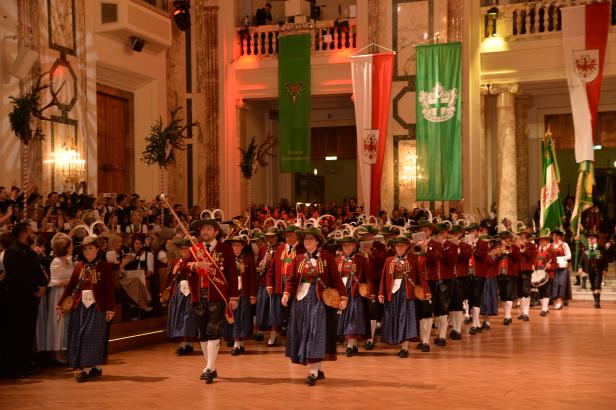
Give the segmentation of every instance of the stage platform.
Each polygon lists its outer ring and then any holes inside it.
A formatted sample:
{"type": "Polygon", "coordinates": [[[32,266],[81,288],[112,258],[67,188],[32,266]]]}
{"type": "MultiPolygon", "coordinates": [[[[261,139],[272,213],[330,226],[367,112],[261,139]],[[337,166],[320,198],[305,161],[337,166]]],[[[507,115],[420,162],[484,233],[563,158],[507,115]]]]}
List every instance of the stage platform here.
{"type": "Polygon", "coordinates": [[[81,384],[72,381],[70,369],[50,367],[27,380],[0,380],[0,408],[5,409],[203,409],[297,409],[420,408],[461,409],[506,408],[553,409],[580,408],[595,409],[616,407],[616,391],[614,373],[616,366],[616,303],[607,302],[601,310],[593,309],[591,302],[576,302],[562,311],[551,311],[547,317],[539,317],[537,308],[532,310],[530,322],[515,321],[510,327],[503,326],[501,317],[492,319],[492,330],[473,336],[468,335],[466,325],[462,341],[447,340],[447,347],[432,346],[432,353],[421,353],[412,348],[410,358],[400,359],[396,355],[400,347],[388,347],[379,343],[373,352],[360,351],[359,356],[347,358],[341,345],[337,362],[326,362],[324,368],[326,378],[313,387],[304,385],[307,368],[290,363],[284,356],[284,347],[268,348],[262,343],[248,342],[246,356],[230,357],[228,347],[222,348],[218,363],[219,378],[209,386],[198,380],[205,361],[199,351],[188,357],[175,357],[175,344],[165,343],[112,354],[101,379],[81,384]]]}

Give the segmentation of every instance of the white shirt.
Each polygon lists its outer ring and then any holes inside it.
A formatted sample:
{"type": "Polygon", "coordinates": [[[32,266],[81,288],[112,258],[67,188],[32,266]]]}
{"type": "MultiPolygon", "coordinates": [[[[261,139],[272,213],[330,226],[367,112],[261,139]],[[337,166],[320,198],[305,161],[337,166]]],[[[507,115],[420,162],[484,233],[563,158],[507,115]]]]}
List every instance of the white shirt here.
{"type": "Polygon", "coordinates": [[[134,259],[140,263],[138,263],[139,269],[144,269],[145,267],[147,272],[153,272],[154,270],[154,255],[150,252],[143,252],[139,257],[134,259]]]}
{"type": "Polygon", "coordinates": [[[112,264],[116,264],[120,263],[119,259],[118,254],[115,250],[110,250],[106,252],[106,259],[108,263],[112,264]]]}
{"type": "Polygon", "coordinates": [[[48,285],[49,287],[64,286],[70,279],[73,273],[74,267],[72,260],[70,258],[66,258],[68,259],[56,257],[52,261],[50,267],[50,280],[48,285]]]}
{"type": "Polygon", "coordinates": [[[148,230],[147,225],[143,224],[142,226],[141,224],[141,230],[139,230],[139,227],[132,224],[131,224],[126,227],[126,233],[143,233],[147,234],[148,232],[148,230]]]}
{"type": "Polygon", "coordinates": [[[168,264],[168,256],[166,251],[161,249],[162,250],[159,250],[157,257],[158,261],[159,261],[164,264],[168,264]]]}
{"type": "Polygon", "coordinates": [[[203,242],[203,245],[206,250],[207,250],[207,245],[211,246],[210,247],[209,251],[207,252],[211,252],[216,248],[217,244],[217,240],[215,238],[214,240],[208,243],[203,242]]]}

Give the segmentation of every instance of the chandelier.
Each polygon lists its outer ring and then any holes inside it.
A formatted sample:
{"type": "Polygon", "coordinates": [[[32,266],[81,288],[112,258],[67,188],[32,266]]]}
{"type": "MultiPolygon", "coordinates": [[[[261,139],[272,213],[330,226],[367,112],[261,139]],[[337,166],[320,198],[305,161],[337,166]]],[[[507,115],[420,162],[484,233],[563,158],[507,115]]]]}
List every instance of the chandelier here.
{"type": "Polygon", "coordinates": [[[399,176],[400,184],[407,188],[415,189],[417,180],[421,180],[424,178],[423,171],[421,167],[417,165],[417,156],[415,153],[415,146],[405,154],[401,160],[400,172],[399,176]]]}
{"type": "Polygon", "coordinates": [[[56,168],[59,174],[65,178],[66,182],[71,184],[76,187],[77,184],[83,180],[86,174],[85,165],[85,160],[81,158],[80,154],[74,146],[68,146],[64,144],[60,151],[56,152],[54,160],[56,168]]]}

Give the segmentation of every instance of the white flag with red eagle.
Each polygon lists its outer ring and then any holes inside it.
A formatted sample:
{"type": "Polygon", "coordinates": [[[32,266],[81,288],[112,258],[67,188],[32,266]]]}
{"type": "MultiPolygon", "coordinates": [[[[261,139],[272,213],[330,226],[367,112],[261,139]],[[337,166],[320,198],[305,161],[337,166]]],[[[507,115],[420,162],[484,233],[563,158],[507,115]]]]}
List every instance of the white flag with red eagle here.
{"type": "Polygon", "coordinates": [[[394,53],[386,53],[351,56],[351,63],[357,137],[357,170],[358,204],[364,205],[364,213],[375,216],[381,208],[381,186],[391,101],[391,90],[393,70],[394,53]]]}
{"type": "Polygon", "coordinates": [[[575,150],[576,162],[589,161],[594,161],[594,154],[593,149],[595,138],[597,119],[597,112],[603,74],[604,60],[609,26],[610,2],[603,2],[562,8],[562,22],[564,57],[574,125],[575,137],[575,150]]]}

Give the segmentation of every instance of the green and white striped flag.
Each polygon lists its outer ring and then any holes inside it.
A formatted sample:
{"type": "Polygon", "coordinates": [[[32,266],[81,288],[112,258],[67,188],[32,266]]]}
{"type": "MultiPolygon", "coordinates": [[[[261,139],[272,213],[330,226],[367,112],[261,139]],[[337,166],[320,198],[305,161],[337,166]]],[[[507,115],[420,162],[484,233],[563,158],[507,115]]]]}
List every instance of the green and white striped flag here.
{"type": "Polygon", "coordinates": [[[571,225],[571,230],[574,235],[577,235],[581,229],[580,219],[583,212],[592,207],[593,203],[592,198],[592,190],[595,182],[594,179],[594,161],[583,161],[579,163],[578,177],[576,189],[575,205],[572,212],[571,225]]]}
{"type": "Polygon", "coordinates": [[[543,171],[543,183],[541,191],[540,214],[540,230],[547,229],[551,231],[561,227],[564,212],[559,190],[560,174],[557,161],[551,132],[547,131],[542,145],[543,171]]]}

